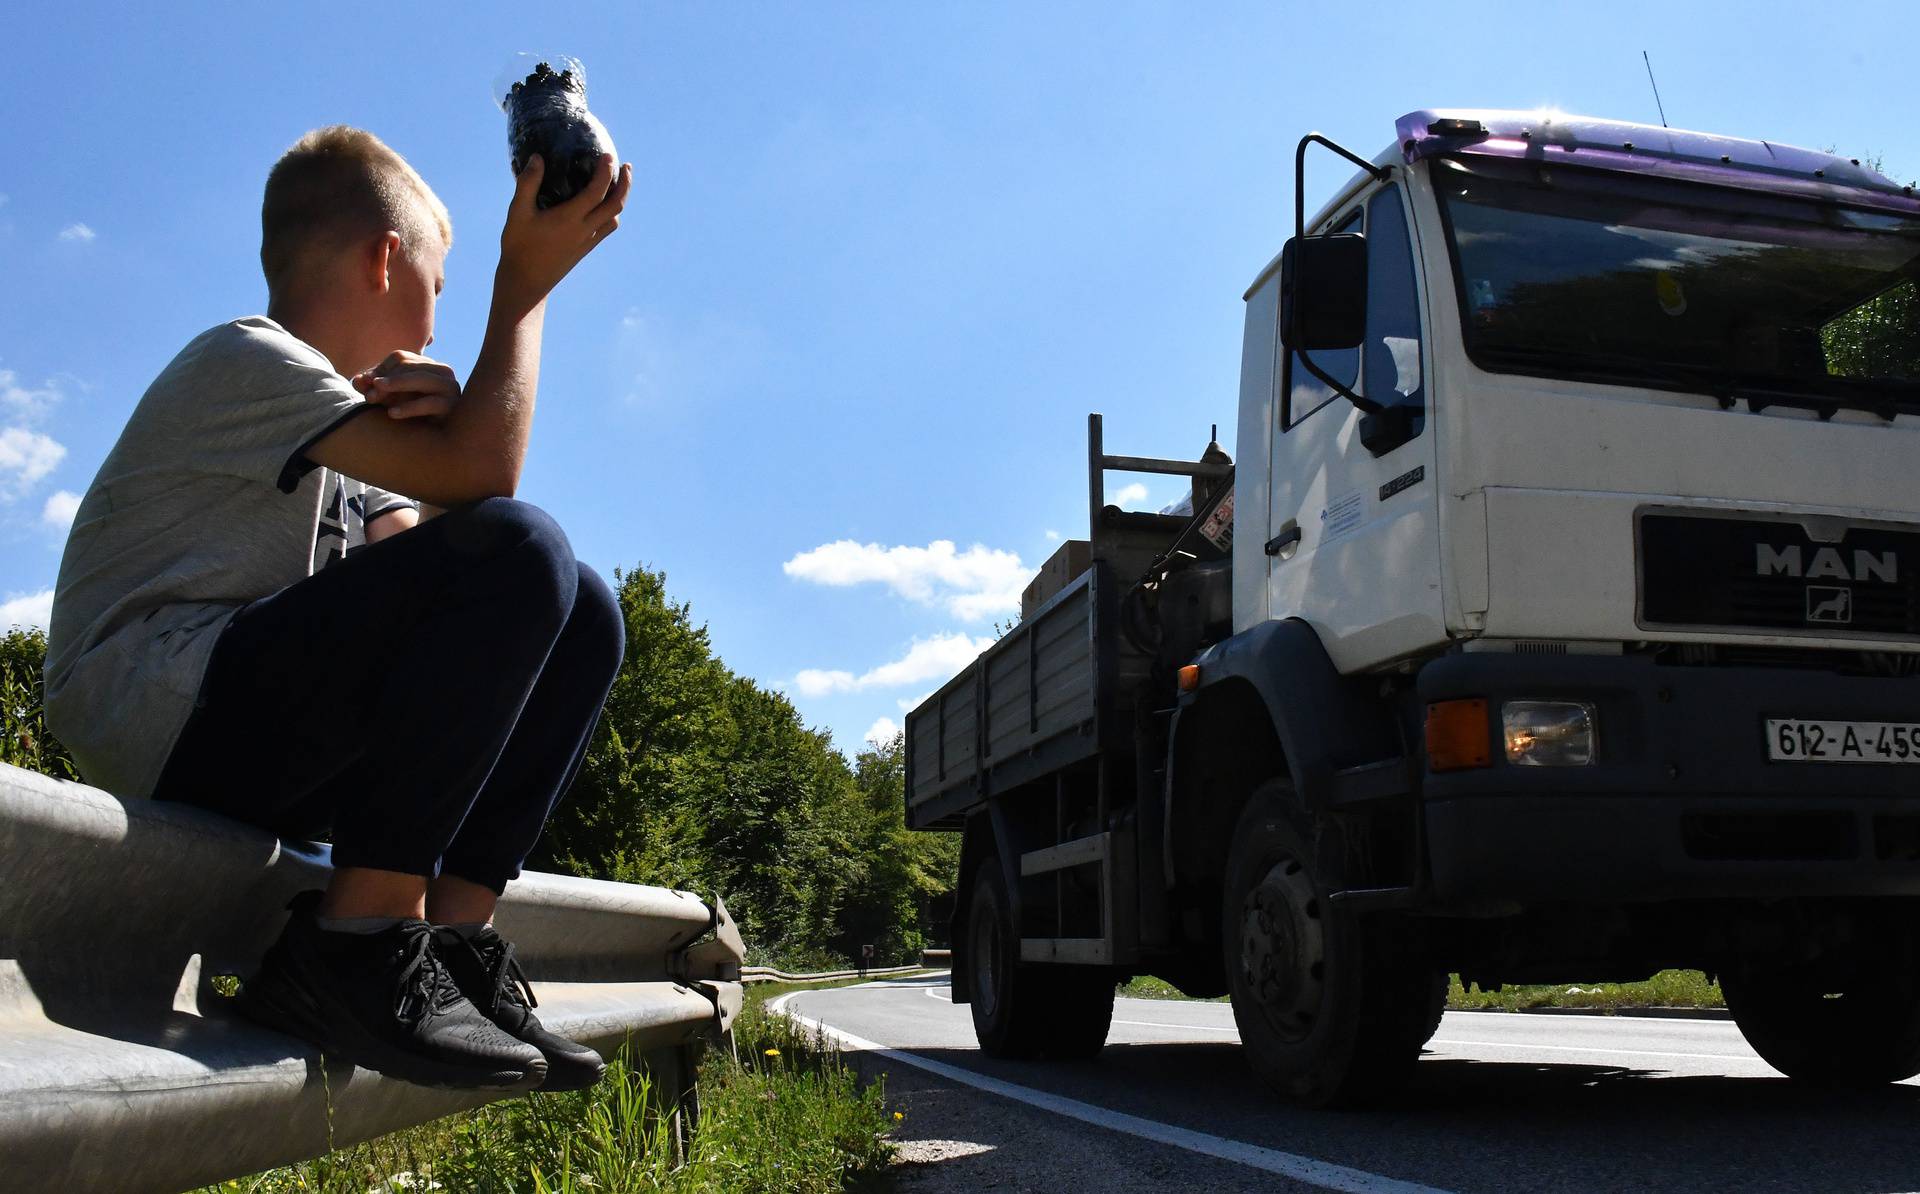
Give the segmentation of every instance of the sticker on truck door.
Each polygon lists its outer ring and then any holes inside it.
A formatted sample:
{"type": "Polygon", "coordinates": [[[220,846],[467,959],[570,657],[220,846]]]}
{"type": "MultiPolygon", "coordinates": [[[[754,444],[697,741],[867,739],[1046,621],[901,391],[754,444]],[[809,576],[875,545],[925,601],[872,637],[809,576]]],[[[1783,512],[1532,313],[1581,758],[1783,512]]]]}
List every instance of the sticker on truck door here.
{"type": "Polygon", "coordinates": [[[1224,552],[1231,551],[1233,536],[1234,492],[1229,489],[1199,529],[1199,533],[1215,547],[1224,552]]]}
{"type": "Polygon", "coordinates": [[[1364,495],[1358,491],[1336,496],[1320,514],[1323,542],[1331,541],[1350,533],[1359,527],[1363,519],[1364,509],[1364,495]]]}

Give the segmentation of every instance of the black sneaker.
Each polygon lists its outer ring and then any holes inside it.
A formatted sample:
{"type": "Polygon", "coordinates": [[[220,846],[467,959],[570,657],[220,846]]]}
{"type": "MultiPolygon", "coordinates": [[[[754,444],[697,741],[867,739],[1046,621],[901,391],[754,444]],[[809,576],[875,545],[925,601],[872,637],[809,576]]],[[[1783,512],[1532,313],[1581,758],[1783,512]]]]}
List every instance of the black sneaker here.
{"type": "Polygon", "coordinates": [[[433,929],[423,920],[407,920],[374,934],[321,932],[314,919],[321,892],[308,890],[293,898],[288,926],[264,958],[258,974],[242,986],[237,1007],[250,1018],[315,1043],[327,1053],[390,1077],[431,1087],[514,1090],[540,1085],[548,1065],[540,1051],[503,1033],[462,994],[435,951],[433,929]]]}
{"type": "Polygon", "coordinates": [[[580,1090],[598,1083],[605,1070],[605,1062],[595,1050],[545,1029],[531,1009],[538,1005],[530,986],[515,959],[513,946],[489,925],[469,937],[448,926],[435,928],[440,954],[464,995],[501,1030],[539,1050],[548,1064],[542,1090],[580,1090]]]}

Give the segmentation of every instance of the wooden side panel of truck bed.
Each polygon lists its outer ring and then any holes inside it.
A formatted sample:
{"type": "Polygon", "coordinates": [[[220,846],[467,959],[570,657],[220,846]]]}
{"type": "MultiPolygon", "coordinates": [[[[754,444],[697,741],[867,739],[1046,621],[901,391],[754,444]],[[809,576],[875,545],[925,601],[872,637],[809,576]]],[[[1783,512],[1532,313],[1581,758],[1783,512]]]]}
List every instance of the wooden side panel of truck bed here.
{"type": "Polygon", "coordinates": [[[1101,567],[1096,563],[908,715],[905,734],[908,826],[925,829],[964,812],[985,799],[1096,753],[1101,567]]]}

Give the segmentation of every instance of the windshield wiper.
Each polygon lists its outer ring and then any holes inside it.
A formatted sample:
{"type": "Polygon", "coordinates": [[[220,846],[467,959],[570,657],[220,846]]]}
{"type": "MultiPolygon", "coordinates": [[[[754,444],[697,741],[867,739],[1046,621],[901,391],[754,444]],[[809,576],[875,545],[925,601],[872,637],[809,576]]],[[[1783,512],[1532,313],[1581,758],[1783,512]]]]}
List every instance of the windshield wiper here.
{"type": "Polygon", "coordinates": [[[1525,346],[1482,347],[1471,354],[1480,361],[1517,367],[1517,371],[1613,384],[1640,385],[1707,394],[1726,410],[1743,401],[1753,413],[1774,406],[1810,410],[1825,420],[1842,408],[1870,413],[1891,423],[1900,413],[1920,414],[1920,383],[1835,377],[1820,379],[1759,377],[1701,366],[1665,362],[1638,364],[1525,346]]]}

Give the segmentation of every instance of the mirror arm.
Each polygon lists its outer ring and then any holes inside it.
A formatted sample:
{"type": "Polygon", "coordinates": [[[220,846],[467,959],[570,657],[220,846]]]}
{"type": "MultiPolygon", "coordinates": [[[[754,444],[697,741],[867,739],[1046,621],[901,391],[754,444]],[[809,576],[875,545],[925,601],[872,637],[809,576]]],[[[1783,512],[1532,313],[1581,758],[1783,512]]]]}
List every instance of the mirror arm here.
{"type": "Polygon", "coordinates": [[[1385,409],[1383,405],[1356,392],[1329,375],[1312,361],[1304,349],[1293,350],[1298,361],[1314,376],[1361,411],[1368,414],[1376,414],[1385,409]]]}
{"type": "Polygon", "coordinates": [[[1385,181],[1391,174],[1391,168],[1373,164],[1316,132],[1305,135],[1296,146],[1295,163],[1296,186],[1295,205],[1296,237],[1305,238],[1304,213],[1304,159],[1308,147],[1313,144],[1319,144],[1351,162],[1377,181],[1385,181]]]}
{"type": "MultiPolygon", "coordinates": [[[[1318,144],[1347,159],[1376,180],[1383,180],[1390,176],[1390,169],[1369,162],[1316,132],[1302,137],[1295,149],[1295,206],[1296,238],[1304,239],[1304,157],[1310,145],[1318,144]]],[[[1328,374],[1312,361],[1305,349],[1290,349],[1309,372],[1364,413],[1376,414],[1384,409],[1382,405],[1357,393],[1328,374]]],[[[1298,302],[1289,301],[1288,305],[1286,339],[1290,345],[1298,342],[1298,302]]],[[[1293,287],[1296,294],[1303,290],[1297,263],[1293,287]]]]}

